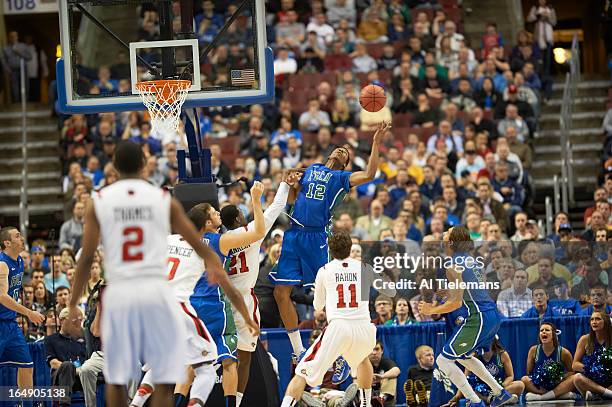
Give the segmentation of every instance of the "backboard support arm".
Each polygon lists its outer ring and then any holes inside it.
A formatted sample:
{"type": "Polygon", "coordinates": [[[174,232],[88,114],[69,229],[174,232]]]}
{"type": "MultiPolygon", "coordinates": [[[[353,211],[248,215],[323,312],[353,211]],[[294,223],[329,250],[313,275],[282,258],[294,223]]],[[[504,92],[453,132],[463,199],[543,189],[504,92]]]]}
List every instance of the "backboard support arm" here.
{"type": "MultiPolygon", "coordinates": [[[[130,49],[129,45],[126,43],[113,32],[104,25],[104,24],[88,11],[79,3],[74,3],[75,7],[79,9],[84,16],[90,20],[97,26],[108,34],[117,42],[123,46],[129,54],[130,49]]],[[[144,65],[146,66],[150,73],[156,76],[159,76],[159,71],[148,62],[138,55],[137,56],[138,60],[144,65]]]]}

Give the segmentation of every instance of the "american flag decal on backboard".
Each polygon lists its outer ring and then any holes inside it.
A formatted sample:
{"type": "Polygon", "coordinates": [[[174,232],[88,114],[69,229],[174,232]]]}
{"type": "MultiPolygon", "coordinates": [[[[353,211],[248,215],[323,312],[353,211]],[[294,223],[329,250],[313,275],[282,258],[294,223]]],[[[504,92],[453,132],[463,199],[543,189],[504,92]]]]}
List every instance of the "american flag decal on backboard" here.
{"type": "Polygon", "coordinates": [[[255,81],[255,73],[254,69],[246,69],[242,70],[231,70],[231,84],[235,86],[252,86],[255,81]]]}

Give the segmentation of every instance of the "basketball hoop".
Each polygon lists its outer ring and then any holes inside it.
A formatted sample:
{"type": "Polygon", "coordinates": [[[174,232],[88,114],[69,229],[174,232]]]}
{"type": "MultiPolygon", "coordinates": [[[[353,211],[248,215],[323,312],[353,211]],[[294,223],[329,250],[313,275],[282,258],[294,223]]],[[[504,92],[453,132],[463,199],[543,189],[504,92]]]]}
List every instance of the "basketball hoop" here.
{"type": "Polygon", "coordinates": [[[192,83],[188,80],[155,80],[139,82],[136,85],[144,104],[147,108],[151,117],[151,127],[152,131],[161,136],[178,131],[181,109],[192,83]]]}

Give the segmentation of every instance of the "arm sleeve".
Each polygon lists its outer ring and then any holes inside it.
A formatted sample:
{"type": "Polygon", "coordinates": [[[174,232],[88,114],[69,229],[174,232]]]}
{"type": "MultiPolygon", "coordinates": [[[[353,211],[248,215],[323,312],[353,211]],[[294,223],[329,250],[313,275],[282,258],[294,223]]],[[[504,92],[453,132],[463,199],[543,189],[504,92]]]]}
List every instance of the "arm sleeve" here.
{"type": "Polygon", "coordinates": [[[50,366],[50,361],[53,359],[59,359],[56,354],[54,346],[53,347],[52,337],[46,337],[44,340],[44,345],[47,364],[50,366]]]}
{"type": "Polygon", "coordinates": [[[315,310],[318,311],[322,310],[325,306],[326,298],[326,293],[324,284],[323,269],[320,269],[317,275],[315,282],[314,298],[313,305],[315,310]]]}
{"type": "MultiPolygon", "coordinates": [[[[280,215],[286,205],[290,188],[288,184],[284,182],[282,182],[279,187],[274,199],[272,203],[264,212],[264,219],[265,223],[266,233],[271,229],[279,215],[280,215]]],[[[253,223],[248,225],[254,227],[254,220],[253,223]]]]}

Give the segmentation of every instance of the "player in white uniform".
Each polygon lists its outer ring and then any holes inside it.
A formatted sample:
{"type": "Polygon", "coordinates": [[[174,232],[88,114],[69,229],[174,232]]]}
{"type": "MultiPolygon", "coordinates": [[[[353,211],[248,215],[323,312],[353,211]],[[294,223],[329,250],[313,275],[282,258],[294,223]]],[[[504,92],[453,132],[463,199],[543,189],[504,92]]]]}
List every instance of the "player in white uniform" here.
{"type": "MultiPolygon", "coordinates": [[[[191,303],[191,297],[206,286],[205,264],[193,252],[191,246],[178,235],[169,235],[168,240],[168,277],[170,285],[173,286],[187,325],[187,334],[189,346],[190,363],[194,370],[195,378],[192,374],[187,382],[177,384],[174,397],[177,405],[190,393],[192,399],[188,402],[204,405],[213,387],[216,376],[214,369],[196,367],[203,362],[216,363],[219,352],[224,350],[217,348],[215,335],[208,330],[191,303]],[[214,355],[208,351],[210,347],[214,347],[214,355]],[[202,351],[207,353],[203,360],[202,351]],[[201,339],[204,335],[206,344],[201,339]]],[[[238,315],[242,315],[250,335],[257,337],[258,333],[253,327],[258,327],[246,306],[242,295],[231,283],[228,277],[225,273],[219,285],[232,304],[238,315]]],[[[264,236],[264,215],[260,204],[253,206],[254,222],[250,232],[227,236],[222,242],[230,247],[250,244],[264,236]]],[[[213,211],[218,214],[215,209],[208,204],[197,204],[187,214],[198,231],[203,234],[213,211]]],[[[132,402],[133,406],[142,407],[154,389],[147,371],[140,385],[138,393],[132,402]]],[[[262,183],[256,181],[251,189],[251,198],[260,203],[264,188],[262,183]]],[[[203,238],[206,243],[210,244],[209,239],[203,238]]],[[[215,283],[214,290],[220,290],[215,283]]]]}
{"type": "MultiPolygon", "coordinates": [[[[253,291],[259,274],[259,270],[261,246],[265,236],[259,240],[249,245],[230,250],[226,259],[224,266],[232,283],[240,292],[250,313],[258,324],[260,319],[257,297],[253,291]]],[[[238,337],[237,350],[239,363],[238,367],[237,406],[239,406],[248,381],[251,361],[251,353],[255,351],[258,337],[251,334],[244,320],[234,307],[232,307],[238,337]]],[[[286,180],[280,184],[272,204],[264,211],[265,231],[266,236],[286,205],[290,189],[300,178],[301,174],[297,172],[291,172],[285,176],[286,180]]],[[[254,228],[254,221],[247,223],[242,212],[234,205],[228,205],[221,209],[221,219],[223,224],[228,230],[225,235],[241,234],[254,228]]]]}
{"type": "Polygon", "coordinates": [[[113,164],[120,174],[120,180],[96,193],[87,205],[82,242],[82,253],[77,266],[68,319],[78,319],[77,303],[84,291],[94,254],[100,239],[105,249],[105,277],[108,284],[103,299],[101,332],[105,354],[104,371],[108,404],[114,406],[127,405],[127,396],[125,386],[129,380],[141,378],[140,361],[148,364],[158,390],[151,401],[153,406],[170,406],[173,384],[185,380],[186,346],[184,328],[173,291],[167,283],[166,240],[171,228],[182,235],[204,261],[209,274],[223,278],[224,273],[217,255],[200,241],[200,237],[184,212],[181,205],[164,190],[154,187],[138,177],[146,162],[140,146],[134,143],[122,142],[117,146],[113,164]]]}
{"type": "Polygon", "coordinates": [[[373,369],[368,357],[376,343],[376,328],[370,321],[367,296],[364,301],[358,300],[362,292],[369,292],[369,283],[363,279],[360,261],[349,258],[352,240],[345,231],[336,231],[328,240],[329,251],[334,260],[319,269],[315,280],[314,303],[315,310],[326,310],[328,326],[307,351],[295,370],[295,375],[288,386],[281,407],[296,406],[307,383],[313,387],[321,384],[325,374],[337,358],[341,356],[346,360],[349,366],[357,366],[357,380],[361,402],[360,406],[370,407],[373,369]]]}

